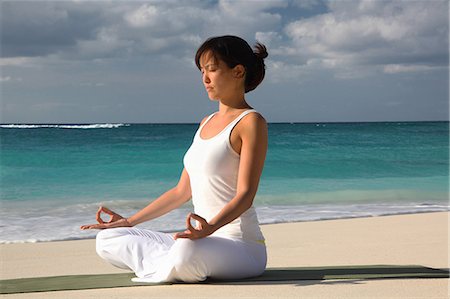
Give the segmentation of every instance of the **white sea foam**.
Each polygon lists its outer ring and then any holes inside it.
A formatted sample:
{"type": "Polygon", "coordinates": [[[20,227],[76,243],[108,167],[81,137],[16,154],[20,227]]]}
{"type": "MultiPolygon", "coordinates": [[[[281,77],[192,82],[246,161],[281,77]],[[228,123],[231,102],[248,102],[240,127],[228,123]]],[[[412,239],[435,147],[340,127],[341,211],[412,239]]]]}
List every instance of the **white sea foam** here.
{"type": "Polygon", "coordinates": [[[103,124],[89,124],[67,125],[45,124],[12,124],[0,125],[1,128],[18,129],[31,129],[48,128],[71,129],[107,129],[118,128],[124,126],[129,126],[129,124],[118,123],[112,124],[114,123],[105,123],[103,124]]]}
{"type": "MultiPolygon", "coordinates": [[[[21,207],[16,203],[3,203],[0,212],[0,226],[2,231],[0,239],[0,244],[15,243],[28,243],[85,239],[94,238],[97,232],[89,230],[85,231],[79,229],[81,225],[95,222],[95,214],[99,205],[105,205],[125,216],[131,215],[148,204],[148,200],[115,200],[106,202],[84,203],[62,206],[58,206],[51,202],[43,203],[32,209],[26,209],[27,202],[23,202],[21,207]]],[[[443,211],[450,211],[449,205],[444,203],[419,203],[375,204],[317,204],[266,206],[257,206],[256,210],[261,224],[265,224],[310,221],[353,218],[443,211]]],[[[192,210],[192,205],[187,205],[155,220],[144,223],[138,227],[160,231],[171,232],[185,230],[185,216],[192,210]]],[[[109,220],[106,216],[104,220],[109,220]]]]}

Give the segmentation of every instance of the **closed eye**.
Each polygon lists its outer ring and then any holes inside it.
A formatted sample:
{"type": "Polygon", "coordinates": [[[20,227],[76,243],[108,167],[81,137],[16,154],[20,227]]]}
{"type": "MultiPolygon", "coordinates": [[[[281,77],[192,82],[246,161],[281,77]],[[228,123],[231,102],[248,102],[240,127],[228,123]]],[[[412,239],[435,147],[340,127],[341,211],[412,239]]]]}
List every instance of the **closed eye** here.
{"type": "Polygon", "coordinates": [[[213,71],[217,70],[217,65],[213,64],[209,64],[205,66],[200,69],[203,74],[205,70],[209,71],[213,71]]]}

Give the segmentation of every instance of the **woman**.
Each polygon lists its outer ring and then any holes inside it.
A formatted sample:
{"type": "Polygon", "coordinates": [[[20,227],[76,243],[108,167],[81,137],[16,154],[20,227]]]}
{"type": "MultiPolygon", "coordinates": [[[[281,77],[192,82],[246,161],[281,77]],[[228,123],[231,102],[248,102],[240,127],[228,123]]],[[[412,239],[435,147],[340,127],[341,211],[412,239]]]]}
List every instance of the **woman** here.
{"type": "Polygon", "coordinates": [[[264,59],[268,55],[264,45],[257,43],[255,51],[241,38],[234,36],[222,36],[208,39],[197,51],[195,61],[202,74],[203,83],[210,99],[219,102],[219,110],[203,119],[183,160],[184,167],[178,184],[131,217],[125,218],[104,207],[100,207],[96,216],[98,224],[84,225],[81,229],[106,229],[98,233],[96,246],[97,252],[101,257],[117,267],[133,270],[137,277],[132,281],[141,282],[169,282],[174,281],[197,282],[210,277],[218,279],[236,279],[257,276],[263,273],[267,259],[265,244],[252,203],[255,196],[264,164],[267,148],[267,123],[246,101],[244,95],[257,87],[264,77],[265,71],[264,59]],[[192,198],[195,212],[187,215],[185,231],[173,235],[132,227],[138,224],[158,217],[182,205],[192,198]],[[101,213],[110,214],[110,222],[103,222],[101,213]],[[196,227],[191,224],[191,220],[196,220],[196,227]]]}

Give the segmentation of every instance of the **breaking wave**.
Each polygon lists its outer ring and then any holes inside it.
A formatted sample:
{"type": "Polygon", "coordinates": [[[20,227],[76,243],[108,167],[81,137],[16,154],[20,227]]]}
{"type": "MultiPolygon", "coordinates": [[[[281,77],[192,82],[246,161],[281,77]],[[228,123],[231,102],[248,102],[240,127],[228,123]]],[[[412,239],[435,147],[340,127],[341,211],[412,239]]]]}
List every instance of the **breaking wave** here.
{"type": "Polygon", "coordinates": [[[12,124],[0,125],[1,128],[14,129],[32,129],[47,128],[70,129],[110,129],[117,128],[125,126],[131,126],[128,124],[119,123],[115,124],[106,123],[104,124],[85,124],[67,125],[45,124],[12,124]]]}

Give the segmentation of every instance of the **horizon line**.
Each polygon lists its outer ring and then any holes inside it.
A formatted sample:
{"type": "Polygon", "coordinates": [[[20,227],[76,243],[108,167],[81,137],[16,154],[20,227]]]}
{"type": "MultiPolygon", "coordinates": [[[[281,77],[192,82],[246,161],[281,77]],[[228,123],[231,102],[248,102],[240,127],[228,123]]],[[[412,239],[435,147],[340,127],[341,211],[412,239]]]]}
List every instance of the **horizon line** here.
{"type": "MultiPolygon", "coordinates": [[[[45,122],[30,122],[26,123],[22,122],[13,122],[9,123],[0,123],[0,126],[9,125],[80,125],[113,124],[125,124],[143,125],[147,124],[162,125],[184,125],[199,124],[199,122],[174,122],[170,123],[160,122],[89,122],[71,123],[55,122],[53,123],[49,122],[43,123],[45,122]]],[[[376,120],[374,121],[308,121],[304,122],[298,121],[294,121],[266,122],[269,124],[339,124],[362,123],[400,123],[423,122],[450,122],[450,120],[376,120]]]]}

